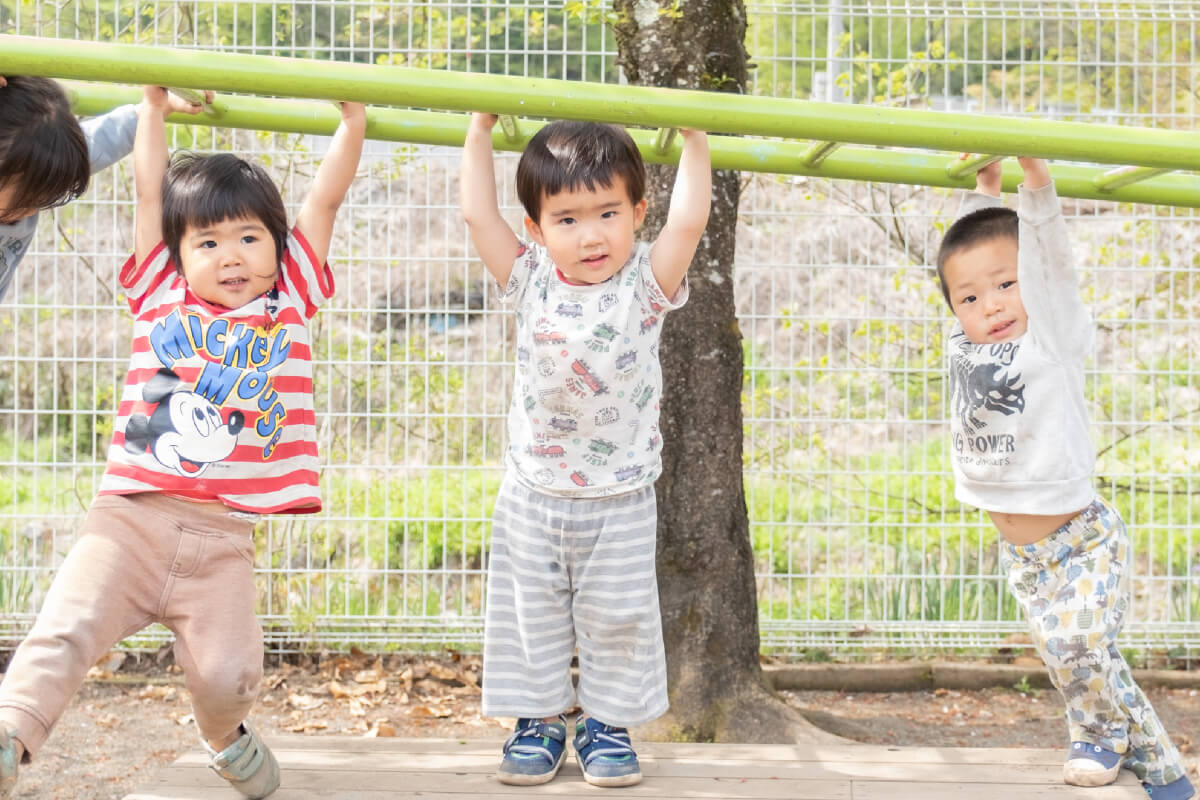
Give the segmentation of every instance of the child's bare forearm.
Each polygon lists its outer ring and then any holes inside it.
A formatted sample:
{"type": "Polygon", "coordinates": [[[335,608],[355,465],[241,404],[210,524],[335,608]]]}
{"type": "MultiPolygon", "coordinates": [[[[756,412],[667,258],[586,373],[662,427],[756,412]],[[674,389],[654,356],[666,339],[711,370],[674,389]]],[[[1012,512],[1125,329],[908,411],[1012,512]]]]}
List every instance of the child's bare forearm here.
{"type": "Polygon", "coordinates": [[[144,99],[138,108],[138,119],[133,151],[137,217],[135,236],[135,258],[140,264],[162,238],[161,217],[163,179],[166,173],[168,154],[165,135],[164,110],[167,106],[166,91],[158,87],[146,86],[144,90],[144,99]]]}
{"type": "Polygon", "coordinates": [[[497,199],[491,134],[497,119],[496,115],[476,113],[472,116],[465,141],[460,166],[460,206],[472,243],[488,271],[502,286],[510,277],[513,262],[519,252],[520,242],[500,213],[497,199]]]}
{"type": "Polygon", "coordinates": [[[697,242],[706,227],[711,207],[712,179],[710,157],[706,133],[702,131],[681,130],[684,143],[672,193],[666,225],[683,233],[694,235],[697,242]]]}
{"type": "Polygon", "coordinates": [[[684,143],[666,221],[651,250],[650,256],[651,266],[660,287],[669,297],[673,296],[682,283],[706,228],[711,206],[711,167],[707,138],[705,132],[683,130],[684,143]]]}
{"type": "Polygon", "coordinates": [[[469,227],[481,220],[490,220],[500,217],[497,201],[491,133],[496,120],[495,115],[477,114],[472,115],[465,141],[460,168],[460,207],[469,227]]]}
{"type": "Polygon", "coordinates": [[[326,154],[322,160],[296,220],[296,227],[302,232],[310,247],[317,263],[324,263],[328,255],[335,218],[355,177],[365,137],[366,123],[365,107],[362,103],[342,102],[341,107],[342,118],[326,154]]]}
{"type": "Polygon", "coordinates": [[[306,205],[310,203],[317,208],[334,214],[341,205],[354,179],[361,156],[365,135],[366,124],[365,107],[360,103],[344,103],[341,121],[334,135],[329,148],[319,166],[306,200],[306,205]]]}
{"type": "Polygon", "coordinates": [[[1043,158],[1019,157],[1018,162],[1022,168],[1024,175],[1023,185],[1025,189],[1034,190],[1047,186],[1051,181],[1047,163],[1043,158]]]}

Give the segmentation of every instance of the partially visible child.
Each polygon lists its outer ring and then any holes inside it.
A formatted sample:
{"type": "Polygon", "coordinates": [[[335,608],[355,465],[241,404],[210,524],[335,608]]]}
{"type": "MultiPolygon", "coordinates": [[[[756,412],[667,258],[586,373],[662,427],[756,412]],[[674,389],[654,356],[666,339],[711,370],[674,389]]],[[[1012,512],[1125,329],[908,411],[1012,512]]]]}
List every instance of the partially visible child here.
{"type": "MultiPolygon", "coordinates": [[[[86,190],[91,174],[111,165],[132,151],[138,111],[134,105],[123,106],[80,124],[71,111],[69,99],[57,81],[42,77],[0,76],[0,302],[6,296],[17,267],[35,234],[39,211],[60,206],[78,197],[86,190]]],[[[203,108],[171,95],[162,113],[182,112],[199,113],[203,108]]]]}
{"type": "Polygon", "coordinates": [[[176,633],[175,655],[192,698],[194,716],[213,768],[246,797],[267,797],[279,784],[279,770],[273,755],[245,718],[257,696],[262,670],[262,632],[255,615],[253,524],[259,513],[315,513],[321,506],[312,396],[310,319],[334,291],[333,276],[326,259],[336,213],[353,179],[364,139],[365,111],[360,103],[342,103],[342,120],[290,232],[280,192],[260,166],[229,155],[178,155],[169,165],[163,120],[171,102],[163,88],[146,86],[134,148],[137,213],[135,252],[120,271],[120,282],[134,316],[133,351],[103,480],[76,542],[57,573],[33,629],[15,653],[0,687],[0,799],[12,796],[18,764],[37,753],[89,669],[115,643],[156,621],[176,633]]]}
{"type": "Polygon", "coordinates": [[[1093,481],[1095,452],[1089,436],[1082,367],[1092,345],[1094,326],[1080,296],[1065,224],[1046,164],[1041,159],[1021,158],[1025,179],[1019,190],[1019,212],[1001,206],[1001,164],[994,163],[978,173],[976,188],[942,241],[936,264],[943,294],[957,320],[950,333],[952,458],[958,500],[986,510],[1003,537],[1002,558],[1012,591],[1029,619],[1033,640],[1065,702],[1070,739],[1063,779],[1071,785],[1098,786],[1114,782],[1122,765],[1132,769],[1154,800],[1183,800],[1195,794],[1179,755],[1115,644],[1129,606],[1130,540],[1116,508],[1096,494],[1093,481]]]}
{"type": "Polygon", "coordinates": [[[653,244],[634,240],[646,212],[644,164],[632,138],[620,127],[580,122],[554,122],[541,129],[527,145],[517,167],[517,188],[531,242],[521,243],[500,214],[497,202],[491,138],[496,116],[479,114],[472,117],[461,164],[461,206],[475,247],[517,318],[516,372],[508,420],[507,472],[496,505],[488,571],[482,709],[484,715],[518,717],[515,733],[507,740],[497,779],[507,784],[532,785],[553,779],[566,752],[566,712],[580,705],[573,744],[586,781],[599,786],[625,786],[641,781],[640,768],[626,728],[654,720],[667,710],[665,663],[655,570],[656,514],[654,483],[661,470],[659,337],[664,315],[687,301],[686,273],[706,225],[710,207],[711,175],[706,135],[697,131],[683,131],[683,150],[665,224],[653,244]],[[576,646],[579,654],[579,690],[573,688],[570,667],[576,646]]]}

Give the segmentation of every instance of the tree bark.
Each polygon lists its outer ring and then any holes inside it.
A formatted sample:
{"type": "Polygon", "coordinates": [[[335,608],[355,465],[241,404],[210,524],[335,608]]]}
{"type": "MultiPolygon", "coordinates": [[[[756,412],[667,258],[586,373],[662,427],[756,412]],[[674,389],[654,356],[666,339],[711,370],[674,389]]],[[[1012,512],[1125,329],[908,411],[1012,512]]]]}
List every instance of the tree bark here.
{"type": "MultiPolygon", "coordinates": [[[[666,647],[671,712],[647,733],[692,741],[833,741],[837,739],[812,725],[773,694],[762,674],[754,568],[742,474],[743,424],[741,402],[743,358],[733,294],[733,268],[740,185],[737,171],[714,171],[711,221],[689,270],[690,300],[666,318],[660,350],[665,388],[659,421],[664,442],[663,473],[656,485],[659,506],[657,568],[666,647]]],[[[618,62],[631,84],[744,93],[749,62],[744,45],[747,18],[740,0],[614,0],[618,62]]],[[[648,165],[649,208],[640,238],[653,241],[665,220],[675,173],[674,167],[648,165]]]]}

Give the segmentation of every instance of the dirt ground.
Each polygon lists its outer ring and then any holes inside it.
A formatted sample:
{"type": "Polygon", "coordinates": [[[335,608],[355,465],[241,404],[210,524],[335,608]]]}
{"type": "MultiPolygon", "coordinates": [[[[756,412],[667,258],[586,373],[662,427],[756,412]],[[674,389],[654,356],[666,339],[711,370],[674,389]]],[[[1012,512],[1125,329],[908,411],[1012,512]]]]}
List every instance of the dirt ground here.
{"type": "MultiPolygon", "coordinates": [[[[498,752],[508,727],[479,715],[477,657],[420,658],[393,656],[381,659],[355,654],[301,665],[282,665],[269,669],[252,719],[266,735],[283,732],[328,736],[373,736],[495,738],[498,752]]],[[[140,663],[111,661],[97,668],[75,699],[36,762],[23,768],[15,797],[27,800],[106,800],[123,797],[185,751],[198,744],[181,675],[144,660],[140,663]]],[[[1065,747],[1062,704],[1055,692],[1000,688],[973,692],[940,690],[909,693],[851,694],[811,691],[781,693],[797,708],[827,730],[860,742],[909,746],[1065,747]]],[[[1200,693],[1195,690],[1152,690],[1151,699],[1196,776],[1199,740],[1194,747],[1189,734],[1200,736],[1200,693]]]]}

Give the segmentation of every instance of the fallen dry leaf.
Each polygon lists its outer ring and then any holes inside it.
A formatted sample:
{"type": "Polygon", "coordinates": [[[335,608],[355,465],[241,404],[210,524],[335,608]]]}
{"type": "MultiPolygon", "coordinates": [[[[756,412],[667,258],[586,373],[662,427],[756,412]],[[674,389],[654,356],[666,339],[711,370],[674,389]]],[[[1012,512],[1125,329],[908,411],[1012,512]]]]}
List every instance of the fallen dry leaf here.
{"type": "Polygon", "coordinates": [[[99,669],[104,672],[111,673],[117,671],[127,658],[127,653],[120,651],[111,651],[96,662],[93,669],[99,669]]]}
{"type": "Polygon", "coordinates": [[[457,681],[459,678],[457,671],[439,663],[433,662],[428,665],[429,674],[438,679],[444,681],[457,681]]]}
{"type": "Polygon", "coordinates": [[[336,681],[330,681],[327,685],[329,692],[336,698],[341,699],[353,697],[359,697],[374,693],[385,693],[387,689],[387,683],[384,679],[375,683],[352,685],[343,684],[336,681]]]}
{"type": "Polygon", "coordinates": [[[299,710],[313,710],[320,707],[325,704],[325,699],[297,693],[290,693],[287,700],[288,704],[299,710]]]}
{"type": "Polygon", "coordinates": [[[328,727],[326,722],[318,720],[308,720],[286,728],[289,732],[298,733],[305,733],[318,730],[323,730],[328,727]]]}
{"type": "Polygon", "coordinates": [[[381,666],[377,664],[376,666],[366,670],[360,670],[353,675],[353,680],[357,683],[361,684],[378,682],[384,679],[384,675],[381,666]]]}
{"type": "Polygon", "coordinates": [[[452,715],[452,708],[441,706],[420,705],[412,707],[409,711],[409,716],[414,717],[446,718],[452,715]]]}
{"type": "Polygon", "coordinates": [[[392,737],[396,736],[396,728],[386,720],[378,720],[364,736],[368,738],[385,737],[392,737]]]}
{"type": "Polygon", "coordinates": [[[175,699],[178,693],[176,687],[167,685],[148,685],[140,690],[137,694],[138,699],[167,700],[171,700],[175,699]]]}

